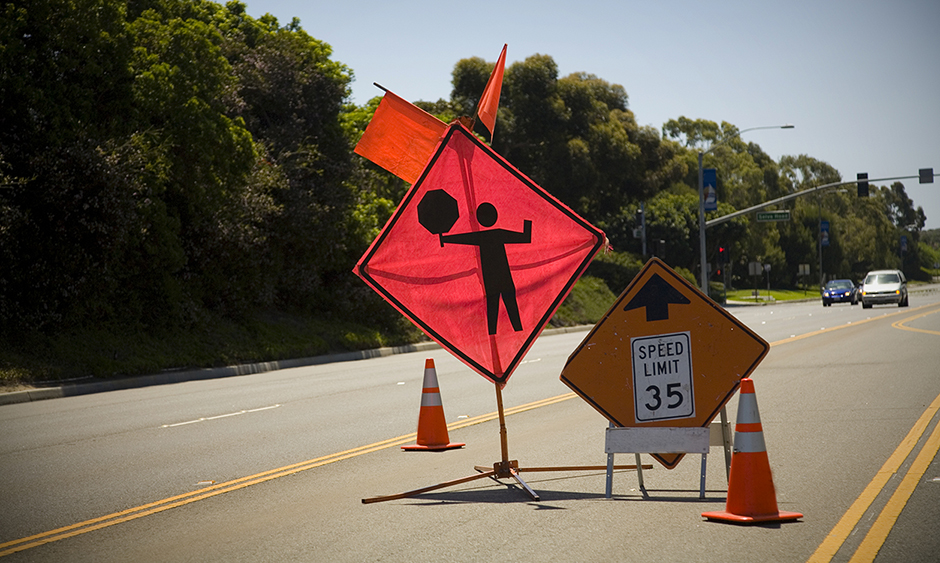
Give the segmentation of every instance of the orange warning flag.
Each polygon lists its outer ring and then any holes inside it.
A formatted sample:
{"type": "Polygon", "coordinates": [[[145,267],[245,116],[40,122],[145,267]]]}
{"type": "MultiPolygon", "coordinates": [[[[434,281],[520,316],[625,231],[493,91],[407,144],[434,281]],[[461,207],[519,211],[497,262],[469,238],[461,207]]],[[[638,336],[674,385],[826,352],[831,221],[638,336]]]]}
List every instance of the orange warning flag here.
{"type": "Polygon", "coordinates": [[[411,184],[417,180],[434,151],[446,128],[445,123],[391,92],[387,91],[354,151],[411,184]]]}
{"type": "Polygon", "coordinates": [[[503,49],[493,70],[478,104],[478,109],[477,113],[481,122],[485,125],[492,135],[494,132],[496,116],[498,109],[505,64],[507,45],[504,45],[503,49]]]}

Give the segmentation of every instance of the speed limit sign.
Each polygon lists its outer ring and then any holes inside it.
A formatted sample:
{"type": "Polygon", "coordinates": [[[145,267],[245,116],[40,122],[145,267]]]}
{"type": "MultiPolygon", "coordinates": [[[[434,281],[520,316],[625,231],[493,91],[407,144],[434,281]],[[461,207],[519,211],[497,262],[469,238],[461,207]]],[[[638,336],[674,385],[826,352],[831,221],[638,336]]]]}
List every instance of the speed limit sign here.
{"type": "Polygon", "coordinates": [[[653,421],[695,417],[690,338],[690,333],[687,331],[678,333],[631,338],[633,376],[634,382],[635,422],[640,423],[653,421]]]}
{"type": "MultiPolygon", "coordinates": [[[[569,358],[561,374],[562,381],[617,427],[707,427],[739,387],[741,379],[750,375],[770,349],[768,343],[660,260],[655,257],[649,261],[569,358]]],[[[667,468],[674,468],[683,454],[653,454],[667,468]]]]}

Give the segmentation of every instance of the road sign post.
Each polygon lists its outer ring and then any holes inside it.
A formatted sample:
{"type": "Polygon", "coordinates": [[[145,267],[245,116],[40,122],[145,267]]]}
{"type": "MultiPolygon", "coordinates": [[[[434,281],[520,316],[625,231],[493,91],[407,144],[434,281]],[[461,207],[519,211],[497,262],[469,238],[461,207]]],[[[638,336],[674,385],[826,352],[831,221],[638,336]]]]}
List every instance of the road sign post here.
{"type": "MultiPolygon", "coordinates": [[[[546,471],[603,470],[603,466],[523,467],[509,457],[501,389],[541,331],[606,240],[605,235],[506,162],[463,126],[455,123],[448,127],[423,171],[384,228],[355,267],[356,274],[448,351],[495,384],[500,431],[501,460],[490,466],[475,466],[477,474],[403,493],[362,499],[365,504],[404,498],[483,478],[512,479],[536,501],[540,497],[520,478],[521,471],[546,471]]],[[[632,464],[619,469],[636,469],[632,464]]]]}
{"type": "Polygon", "coordinates": [[[805,278],[810,275],[810,264],[799,264],[798,276],[801,278],[801,281],[804,285],[804,294],[806,291],[805,285],[806,283],[805,278]]]}
{"type": "MultiPolygon", "coordinates": [[[[712,421],[738,388],[740,380],[753,371],[769,350],[769,344],[658,259],[652,258],[643,268],[604,317],[570,356],[561,374],[561,380],[617,427],[705,427],[712,421]]],[[[656,459],[670,470],[678,464],[682,454],[655,454],[656,459]]]]}

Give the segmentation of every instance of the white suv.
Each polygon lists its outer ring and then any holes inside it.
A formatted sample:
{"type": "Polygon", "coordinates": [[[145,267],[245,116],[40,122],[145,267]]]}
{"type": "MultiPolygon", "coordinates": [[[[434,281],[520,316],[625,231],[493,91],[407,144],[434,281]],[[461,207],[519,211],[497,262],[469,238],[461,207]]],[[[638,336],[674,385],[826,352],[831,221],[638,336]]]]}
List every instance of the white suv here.
{"type": "Polygon", "coordinates": [[[868,273],[863,282],[859,298],[864,308],[871,308],[873,304],[896,304],[900,307],[908,307],[908,293],[906,279],[903,273],[899,270],[877,270],[868,273]]]}

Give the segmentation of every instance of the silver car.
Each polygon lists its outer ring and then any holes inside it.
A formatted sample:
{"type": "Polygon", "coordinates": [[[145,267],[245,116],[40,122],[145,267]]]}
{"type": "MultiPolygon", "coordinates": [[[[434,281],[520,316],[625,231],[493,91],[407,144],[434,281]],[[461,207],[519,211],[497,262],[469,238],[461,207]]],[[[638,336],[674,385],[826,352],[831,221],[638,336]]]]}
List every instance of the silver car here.
{"type": "Polygon", "coordinates": [[[896,304],[900,307],[908,307],[908,293],[906,279],[903,273],[899,270],[879,270],[869,272],[866,276],[861,288],[860,299],[864,308],[871,308],[873,304],[896,304]]]}

